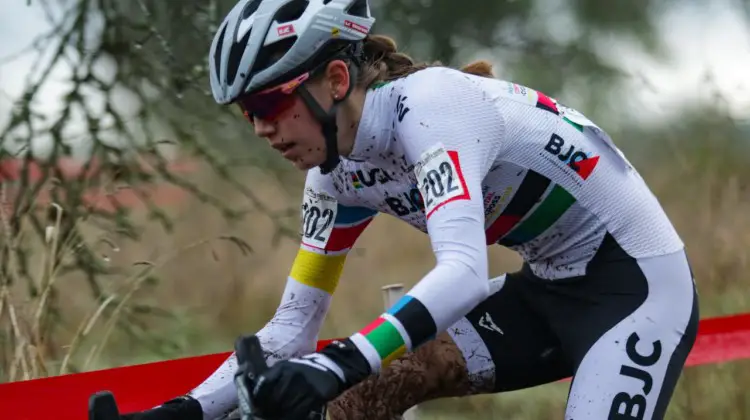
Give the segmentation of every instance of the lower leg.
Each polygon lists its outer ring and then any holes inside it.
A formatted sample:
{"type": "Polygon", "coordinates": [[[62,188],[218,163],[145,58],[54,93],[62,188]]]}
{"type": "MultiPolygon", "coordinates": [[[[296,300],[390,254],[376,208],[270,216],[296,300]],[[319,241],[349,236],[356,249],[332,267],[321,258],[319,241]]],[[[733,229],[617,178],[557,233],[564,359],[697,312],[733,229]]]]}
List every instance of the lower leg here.
{"type": "Polygon", "coordinates": [[[334,420],[355,419],[390,420],[419,403],[438,398],[469,395],[470,391],[470,383],[464,358],[459,349],[447,333],[443,333],[414,351],[394,361],[379,374],[371,377],[350,389],[328,405],[329,417],[334,420]]]}

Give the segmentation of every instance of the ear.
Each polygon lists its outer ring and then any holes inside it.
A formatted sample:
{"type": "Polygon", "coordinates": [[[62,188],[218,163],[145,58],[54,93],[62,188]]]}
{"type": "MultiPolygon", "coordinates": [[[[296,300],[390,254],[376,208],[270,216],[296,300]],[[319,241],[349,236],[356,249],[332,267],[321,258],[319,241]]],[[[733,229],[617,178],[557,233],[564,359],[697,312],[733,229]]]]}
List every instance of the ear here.
{"type": "Polygon", "coordinates": [[[326,84],[330,91],[331,96],[335,99],[340,99],[344,97],[349,88],[351,82],[350,75],[346,62],[342,60],[333,60],[327,65],[326,72],[326,84]]]}

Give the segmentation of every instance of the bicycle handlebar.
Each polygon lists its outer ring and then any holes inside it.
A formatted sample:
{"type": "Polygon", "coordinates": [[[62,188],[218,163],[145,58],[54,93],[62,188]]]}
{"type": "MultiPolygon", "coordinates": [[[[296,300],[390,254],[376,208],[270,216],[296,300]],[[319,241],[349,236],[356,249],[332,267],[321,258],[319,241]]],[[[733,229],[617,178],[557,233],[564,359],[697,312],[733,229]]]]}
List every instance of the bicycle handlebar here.
{"type": "MultiPolygon", "coordinates": [[[[235,352],[238,364],[234,379],[238,394],[238,412],[240,420],[262,420],[254,415],[253,403],[250,394],[252,385],[260,375],[266,371],[268,367],[260,341],[255,335],[239,337],[235,342],[235,352]]],[[[116,401],[111,391],[101,391],[92,395],[89,399],[89,420],[119,420],[120,416],[116,401]]],[[[325,418],[325,406],[320,413],[311,413],[310,418],[325,418]]]]}
{"type": "MultiPolygon", "coordinates": [[[[248,387],[255,382],[256,378],[268,369],[259,340],[255,335],[239,337],[235,343],[235,349],[238,365],[234,380],[238,390],[239,407],[239,418],[243,420],[255,420],[253,409],[248,387]]],[[[109,391],[99,391],[89,397],[89,420],[119,420],[120,416],[116,401],[113,394],[109,391]]]]}

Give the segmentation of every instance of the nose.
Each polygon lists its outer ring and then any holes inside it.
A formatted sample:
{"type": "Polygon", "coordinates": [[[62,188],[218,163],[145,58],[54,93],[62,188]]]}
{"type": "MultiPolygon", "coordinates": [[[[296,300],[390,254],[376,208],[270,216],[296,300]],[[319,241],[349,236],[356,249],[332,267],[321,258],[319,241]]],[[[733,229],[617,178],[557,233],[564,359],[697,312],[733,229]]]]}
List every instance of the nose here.
{"type": "Polygon", "coordinates": [[[267,121],[253,116],[253,123],[256,135],[260,137],[269,137],[276,132],[276,124],[273,122],[267,121]]]}

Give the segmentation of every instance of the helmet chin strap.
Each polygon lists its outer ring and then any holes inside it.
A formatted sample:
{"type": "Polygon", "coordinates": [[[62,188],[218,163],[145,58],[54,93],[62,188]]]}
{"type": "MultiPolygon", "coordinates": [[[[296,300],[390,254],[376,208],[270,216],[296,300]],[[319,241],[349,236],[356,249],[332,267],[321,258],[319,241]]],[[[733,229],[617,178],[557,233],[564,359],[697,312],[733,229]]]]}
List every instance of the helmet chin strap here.
{"type": "Polygon", "coordinates": [[[326,159],[319,167],[322,174],[327,174],[334,170],[340,162],[340,157],[338,147],[338,129],[336,120],[338,107],[342,102],[348,98],[354,86],[354,82],[357,78],[357,65],[349,66],[350,76],[350,83],[347,91],[343,98],[335,100],[330,109],[326,111],[303,85],[297,88],[298,93],[315,118],[321,124],[321,130],[325,140],[326,154],[326,159]]]}

